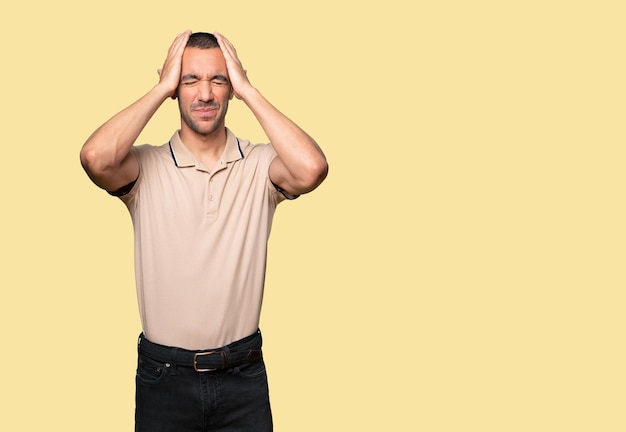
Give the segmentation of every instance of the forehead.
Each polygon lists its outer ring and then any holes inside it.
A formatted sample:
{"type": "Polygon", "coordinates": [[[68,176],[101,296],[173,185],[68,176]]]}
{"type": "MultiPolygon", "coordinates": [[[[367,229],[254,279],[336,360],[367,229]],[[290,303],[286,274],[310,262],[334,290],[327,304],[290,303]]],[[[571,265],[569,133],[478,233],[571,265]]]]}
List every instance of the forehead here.
{"type": "Polygon", "coordinates": [[[181,75],[192,73],[200,75],[219,73],[223,75],[227,75],[226,64],[223,54],[220,48],[203,49],[192,47],[186,47],[183,53],[182,62],[182,71],[181,75]]]}

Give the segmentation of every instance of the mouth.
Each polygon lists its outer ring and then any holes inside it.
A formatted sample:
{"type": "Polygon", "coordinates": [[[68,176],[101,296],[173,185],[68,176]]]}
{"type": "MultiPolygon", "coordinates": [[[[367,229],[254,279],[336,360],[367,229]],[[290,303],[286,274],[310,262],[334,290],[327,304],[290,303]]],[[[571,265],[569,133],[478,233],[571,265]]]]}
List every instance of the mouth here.
{"type": "Polygon", "coordinates": [[[195,112],[202,116],[209,116],[216,112],[218,110],[215,108],[197,108],[193,110],[195,112]]]}
{"type": "Polygon", "coordinates": [[[214,116],[217,111],[218,111],[218,107],[214,105],[200,105],[198,106],[192,107],[192,111],[202,118],[208,118],[214,116]]]}

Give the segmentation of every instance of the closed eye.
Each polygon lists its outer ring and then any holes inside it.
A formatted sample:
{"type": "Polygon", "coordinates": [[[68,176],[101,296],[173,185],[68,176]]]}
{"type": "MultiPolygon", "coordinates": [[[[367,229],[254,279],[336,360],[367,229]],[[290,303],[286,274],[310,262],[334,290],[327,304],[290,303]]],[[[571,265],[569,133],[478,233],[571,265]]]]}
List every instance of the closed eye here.
{"type": "Polygon", "coordinates": [[[192,86],[198,83],[199,82],[199,78],[197,75],[193,74],[189,74],[182,77],[180,83],[184,86],[192,86]]]}
{"type": "MultiPolygon", "coordinates": [[[[201,79],[195,75],[187,75],[182,78],[180,82],[181,85],[187,87],[191,87],[198,84],[205,79],[201,79]]],[[[229,85],[229,79],[221,75],[218,75],[213,77],[209,80],[210,84],[216,86],[225,86],[229,85]]]]}
{"type": "Polygon", "coordinates": [[[215,85],[222,86],[228,85],[229,82],[227,77],[226,77],[222,75],[216,75],[212,77],[211,82],[211,83],[215,85]]]}

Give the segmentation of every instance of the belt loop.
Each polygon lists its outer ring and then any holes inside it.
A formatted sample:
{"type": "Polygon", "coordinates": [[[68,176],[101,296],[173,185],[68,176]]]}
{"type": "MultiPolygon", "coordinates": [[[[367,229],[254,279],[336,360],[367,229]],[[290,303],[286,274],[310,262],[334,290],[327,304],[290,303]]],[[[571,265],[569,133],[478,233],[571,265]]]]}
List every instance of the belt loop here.
{"type": "Polygon", "coordinates": [[[171,375],[176,375],[177,373],[177,369],[176,367],[178,362],[177,360],[178,348],[173,347],[170,351],[171,355],[170,365],[169,369],[171,375]]]}
{"type": "Polygon", "coordinates": [[[228,360],[230,357],[231,350],[230,349],[228,346],[225,346],[220,350],[224,352],[223,353],[222,357],[223,361],[222,368],[226,370],[227,369],[229,368],[228,361],[228,360]]]}

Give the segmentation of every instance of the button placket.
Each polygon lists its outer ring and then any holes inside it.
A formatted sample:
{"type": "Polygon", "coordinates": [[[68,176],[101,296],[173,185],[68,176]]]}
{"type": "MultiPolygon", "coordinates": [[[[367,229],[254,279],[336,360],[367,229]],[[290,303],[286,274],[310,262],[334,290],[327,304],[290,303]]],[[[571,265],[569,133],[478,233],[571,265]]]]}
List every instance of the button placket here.
{"type": "Polygon", "coordinates": [[[219,192],[216,188],[216,183],[215,176],[218,175],[218,171],[210,174],[207,186],[206,205],[206,216],[212,218],[216,217],[218,208],[218,196],[219,192]]]}
{"type": "Polygon", "coordinates": [[[223,186],[223,183],[228,176],[228,172],[230,168],[223,160],[220,160],[217,168],[211,173],[210,173],[207,185],[206,200],[206,210],[207,208],[206,216],[210,218],[215,218],[218,212],[218,208],[223,186]]]}

